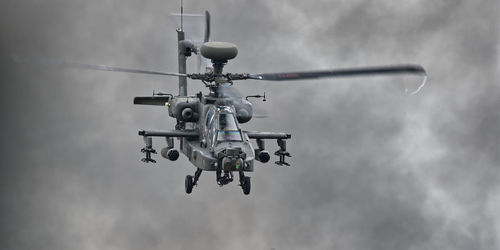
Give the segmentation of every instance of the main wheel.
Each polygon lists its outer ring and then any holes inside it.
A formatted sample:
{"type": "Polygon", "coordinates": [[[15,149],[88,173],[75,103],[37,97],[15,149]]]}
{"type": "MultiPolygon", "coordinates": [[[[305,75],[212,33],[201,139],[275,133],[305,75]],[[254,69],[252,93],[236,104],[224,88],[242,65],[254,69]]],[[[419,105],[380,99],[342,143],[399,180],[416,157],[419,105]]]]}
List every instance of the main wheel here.
{"type": "Polygon", "coordinates": [[[243,192],[246,196],[247,195],[250,193],[251,187],[250,177],[246,176],[245,176],[243,180],[242,186],[243,192]]]}
{"type": "Polygon", "coordinates": [[[185,189],[186,193],[190,194],[192,192],[193,184],[193,176],[187,175],[185,181],[185,189]]]}

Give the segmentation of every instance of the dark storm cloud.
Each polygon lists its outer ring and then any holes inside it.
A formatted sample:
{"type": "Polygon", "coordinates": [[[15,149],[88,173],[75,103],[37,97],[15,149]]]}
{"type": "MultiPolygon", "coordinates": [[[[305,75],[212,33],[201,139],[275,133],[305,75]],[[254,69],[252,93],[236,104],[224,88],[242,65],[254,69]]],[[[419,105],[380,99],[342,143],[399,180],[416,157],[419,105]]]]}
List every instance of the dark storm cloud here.
{"type": "MultiPolygon", "coordinates": [[[[500,104],[498,45],[499,32],[496,1],[409,1],[403,4],[390,1],[319,1],[313,4],[306,1],[185,1],[185,11],[192,12],[212,11],[213,39],[233,42],[239,46],[239,56],[225,68],[235,72],[261,72],[386,64],[406,62],[424,64],[430,75],[428,85],[417,95],[405,96],[400,82],[412,85],[416,78],[391,77],[327,80],[303,83],[269,83],[244,81],[238,84],[245,93],[266,92],[269,98],[264,107],[273,115],[272,119],[255,120],[243,127],[258,130],[292,132],[290,145],[292,169],[256,164],[251,196],[244,196],[236,185],[217,188],[212,173],[204,173],[196,190],[189,197],[183,193],[183,177],[194,170],[184,157],[174,163],[161,160],[153,167],[139,163],[142,140],[136,134],[138,129],[172,127],[173,123],[161,108],[132,106],[131,101],[134,95],[149,95],[153,89],[176,93],[175,79],[103,72],[77,71],[25,65],[13,65],[8,58],[13,54],[168,71],[177,70],[174,27],[166,13],[178,11],[178,2],[154,1],[7,1],[1,14],[2,116],[2,249],[100,249],[104,248],[197,249],[489,249],[499,248],[499,168],[500,116],[497,110],[500,104]]],[[[198,83],[191,82],[190,91],[202,90],[198,83]]],[[[273,151],[276,146],[270,141],[267,145],[273,151]]],[[[155,140],[158,150],[164,142],[155,140]]]]}

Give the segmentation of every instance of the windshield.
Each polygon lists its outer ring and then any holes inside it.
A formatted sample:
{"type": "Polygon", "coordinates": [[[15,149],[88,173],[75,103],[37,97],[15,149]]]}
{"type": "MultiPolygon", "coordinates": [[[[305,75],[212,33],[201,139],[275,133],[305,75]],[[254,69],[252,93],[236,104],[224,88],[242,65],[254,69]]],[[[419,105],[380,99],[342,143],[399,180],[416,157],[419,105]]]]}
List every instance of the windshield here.
{"type": "Polygon", "coordinates": [[[225,130],[223,131],[234,130],[238,130],[233,114],[230,113],[226,114],[222,113],[223,114],[219,114],[219,130],[225,130]]]}
{"type": "Polygon", "coordinates": [[[224,113],[220,114],[219,115],[219,130],[217,134],[217,141],[242,141],[242,139],[240,131],[239,131],[235,120],[233,114],[229,113],[224,114],[224,113]]]}
{"type": "Polygon", "coordinates": [[[218,131],[217,140],[218,142],[227,141],[242,141],[240,131],[236,130],[237,131],[218,131]]]}

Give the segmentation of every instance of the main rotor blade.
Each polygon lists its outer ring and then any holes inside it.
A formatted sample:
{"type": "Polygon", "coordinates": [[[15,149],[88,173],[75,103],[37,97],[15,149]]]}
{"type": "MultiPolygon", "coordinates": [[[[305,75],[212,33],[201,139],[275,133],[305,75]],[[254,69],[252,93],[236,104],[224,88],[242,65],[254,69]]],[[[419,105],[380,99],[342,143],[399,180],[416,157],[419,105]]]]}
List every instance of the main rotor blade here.
{"type": "Polygon", "coordinates": [[[248,79],[262,80],[275,81],[280,81],[299,80],[323,78],[334,77],[344,77],[357,76],[372,75],[395,74],[409,74],[426,75],[426,71],[422,66],[418,65],[394,65],[392,66],[370,67],[353,68],[330,70],[317,71],[295,72],[274,73],[254,74],[249,74],[248,79]]]}
{"type": "Polygon", "coordinates": [[[155,75],[176,76],[188,76],[184,74],[168,72],[152,71],[148,70],[134,69],[119,67],[104,65],[97,65],[81,63],[72,62],[68,62],[48,59],[44,60],[36,59],[31,59],[17,56],[13,56],[14,61],[18,63],[38,64],[59,66],[71,68],[90,70],[108,71],[121,72],[143,74],[155,75]]]}
{"type": "Polygon", "coordinates": [[[63,65],[75,68],[94,70],[106,71],[123,72],[130,73],[145,74],[154,75],[175,76],[188,76],[185,74],[169,72],[151,71],[148,70],[134,69],[118,67],[105,65],[97,65],[78,63],[71,62],[67,62],[63,65]]]}
{"type": "Polygon", "coordinates": [[[205,22],[206,26],[205,27],[204,40],[205,44],[207,42],[209,42],[210,38],[210,15],[208,11],[205,11],[205,22]]]}

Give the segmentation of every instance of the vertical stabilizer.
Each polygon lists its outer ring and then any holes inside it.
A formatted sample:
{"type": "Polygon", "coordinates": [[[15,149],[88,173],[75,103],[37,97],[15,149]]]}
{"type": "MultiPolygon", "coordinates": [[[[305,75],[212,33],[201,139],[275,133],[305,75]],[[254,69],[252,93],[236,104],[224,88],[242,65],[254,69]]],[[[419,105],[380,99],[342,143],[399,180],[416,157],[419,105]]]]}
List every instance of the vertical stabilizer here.
{"type": "MultiPolygon", "coordinates": [[[[184,31],[181,29],[177,29],[178,39],[178,61],[179,73],[182,74],[186,74],[186,48],[183,43],[184,39],[184,31]]],[[[187,96],[187,78],[184,76],[179,76],[179,96],[187,96]]]]}
{"type": "MultiPolygon", "coordinates": [[[[193,53],[197,54],[198,63],[198,67],[197,71],[200,73],[202,66],[205,71],[210,70],[211,64],[209,60],[201,56],[199,52],[200,48],[203,43],[208,42],[210,38],[210,14],[206,10],[204,15],[198,14],[187,14],[183,13],[182,0],[181,1],[181,13],[171,13],[170,16],[177,25],[178,55],[178,72],[181,74],[186,74],[187,68],[187,58],[191,56],[193,53]]],[[[179,76],[179,96],[187,96],[187,78],[184,76],[179,76]]]]}
{"type": "MultiPolygon", "coordinates": [[[[178,61],[179,73],[184,74],[186,74],[186,49],[182,41],[184,41],[185,35],[184,37],[183,24],[183,0],[181,0],[181,13],[180,17],[181,25],[179,29],[177,29],[178,39],[178,61]]],[[[187,78],[184,76],[179,76],[179,96],[187,96],[187,78]]]]}

